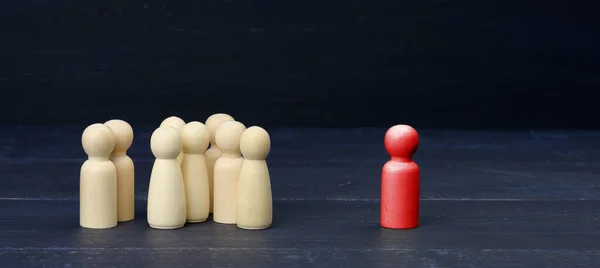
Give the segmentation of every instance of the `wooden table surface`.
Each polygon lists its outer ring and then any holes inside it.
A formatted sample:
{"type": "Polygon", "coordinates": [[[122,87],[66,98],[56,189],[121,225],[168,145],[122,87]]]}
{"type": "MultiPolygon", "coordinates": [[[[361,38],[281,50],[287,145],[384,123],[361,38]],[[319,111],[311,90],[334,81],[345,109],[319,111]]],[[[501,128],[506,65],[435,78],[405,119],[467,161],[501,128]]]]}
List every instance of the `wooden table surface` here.
{"type": "Polygon", "coordinates": [[[5,127],[0,135],[0,172],[2,183],[0,190],[0,267],[395,267],[597,267],[600,262],[600,186],[599,181],[600,133],[580,131],[529,131],[495,132],[420,130],[421,145],[415,157],[422,170],[421,227],[408,231],[385,230],[379,227],[379,192],[381,167],[388,158],[383,148],[384,129],[269,129],[272,139],[272,151],[267,160],[271,171],[274,202],[274,220],[272,228],[264,231],[247,231],[211,222],[189,225],[182,229],[166,231],[150,229],[145,219],[148,182],[153,159],[149,149],[149,137],[153,127],[134,126],[136,137],[129,153],[136,165],[136,219],[109,230],[85,230],[78,226],[78,203],[79,169],[85,158],[80,143],[81,127],[5,127]]]}

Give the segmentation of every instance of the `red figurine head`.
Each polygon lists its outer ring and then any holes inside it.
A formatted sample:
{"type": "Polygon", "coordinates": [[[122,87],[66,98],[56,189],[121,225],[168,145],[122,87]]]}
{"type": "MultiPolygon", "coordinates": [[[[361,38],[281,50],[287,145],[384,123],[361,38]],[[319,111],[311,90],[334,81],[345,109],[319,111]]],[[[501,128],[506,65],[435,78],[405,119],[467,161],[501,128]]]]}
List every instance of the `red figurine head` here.
{"type": "Polygon", "coordinates": [[[416,151],[418,147],[419,143],[419,139],[417,131],[412,127],[408,125],[395,125],[388,130],[385,135],[384,143],[386,150],[391,157],[396,158],[411,158],[416,151]]]}

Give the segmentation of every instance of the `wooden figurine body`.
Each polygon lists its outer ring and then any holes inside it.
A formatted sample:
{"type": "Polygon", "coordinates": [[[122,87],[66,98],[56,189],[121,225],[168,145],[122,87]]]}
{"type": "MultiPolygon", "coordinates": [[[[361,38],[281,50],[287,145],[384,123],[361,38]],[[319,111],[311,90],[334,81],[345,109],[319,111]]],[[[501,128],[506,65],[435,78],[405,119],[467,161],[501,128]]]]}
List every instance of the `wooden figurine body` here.
{"type": "Polygon", "coordinates": [[[384,140],[385,147],[391,158],[384,166],[382,170],[381,195],[381,210],[380,223],[382,227],[393,229],[410,229],[418,226],[419,216],[420,180],[420,171],[418,165],[411,159],[418,147],[419,141],[417,130],[407,125],[396,125],[389,129],[386,134],[384,140]]]}
{"type": "Polygon", "coordinates": [[[267,164],[266,159],[270,150],[270,138],[268,133],[264,129],[254,126],[247,129],[241,136],[240,145],[241,152],[244,158],[238,183],[237,209],[236,218],[238,227],[244,229],[256,230],[269,228],[272,223],[273,214],[270,176],[267,164]]]}
{"type": "Polygon", "coordinates": [[[114,119],[106,122],[105,125],[111,128],[115,136],[115,145],[110,157],[110,159],[116,167],[117,175],[117,200],[118,208],[117,210],[119,223],[133,220],[135,216],[135,179],[134,164],[131,158],[127,155],[127,151],[132,144],[134,136],[132,127],[126,121],[114,119]]]}
{"type": "Polygon", "coordinates": [[[102,124],[97,123],[89,126],[85,129],[82,135],[82,145],[84,150],[88,157],[81,167],[80,174],[80,225],[85,228],[96,229],[103,229],[115,227],[117,224],[117,171],[115,165],[109,160],[109,156],[115,145],[115,136],[110,128],[102,124]]]}
{"type": "Polygon", "coordinates": [[[185,190],[186,202],[186,216],[187,222],[192,223],[202,222],[206,221],[209,215],[209,207],[210,203],[208,175],[204,153],[208,147],[209,141],[209,133],[207,127],[203,124],[196,121],[192,121],[184,126],[182,130],[182,137],[184,156],[182,166],[182,171],[185,190]]]}
{"type": "MultiPolygon", "coordinates": [[[[184,120],[176,116],[171,116],[162,121],[161,125],[161,127],[165,126],[169,126],[174,128],[180,132],[181,132],[183,128],[186,124],[184,120]]],[[[181,164],[183,161],[183,150],[182,150],[177,157],[177,161],[181,164]]]]}
{"type": "Polygon", "coordinates": [[[151,139],[151,150],[156,158],[151,173],[148,193],[147,208],[147,219],[150,226],[159,229],[173,229],[183,227],[186,221],[186,201],[182,170],[177,158],[182,149],[182,142],[180,133],[175,128],[169,127],[160,127],[153,132],[151,139]]]}
{"type": "Polygon", "coordinates": [[[205,155],[209,177],[209,187],[211,204],[210,205],[210,213],[214,212],[213,211],[214,187],[214,165],[216,161],[222,154],[217,146],[215,141],[215,137],[216,131],[220,124],[227,121],[234,121],[233,117],[227,114],[222,113],[218,113],[212,115],[207,118],[205,124],[209,131],[210,137],[210,147],[205,153],[205,155]]]}
{"type": "Polygon", "coordinates": [[[240,151],[240,140],[242,133],[247,129],[242,123],[235,121],[228,121],[221,124],[218,128],[215,135],[215,142],[222,153],[221,157],[217,159],[214,165],[214,196],[213,219],[216,223],[231,224],[236,224],[237,186],[242,165],[244,160],[240,151]]]}

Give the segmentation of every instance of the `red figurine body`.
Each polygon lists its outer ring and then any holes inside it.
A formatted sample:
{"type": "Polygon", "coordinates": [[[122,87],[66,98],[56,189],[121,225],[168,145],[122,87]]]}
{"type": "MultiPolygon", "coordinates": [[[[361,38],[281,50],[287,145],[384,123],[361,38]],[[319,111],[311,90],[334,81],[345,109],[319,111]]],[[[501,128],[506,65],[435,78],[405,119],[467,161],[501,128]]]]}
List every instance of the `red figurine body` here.
{"type": "Polygon", "coordinates": [[[386,149],[391,158],[384,166],[382,172],[381,205],[381,212],[380,223],[382,227],[393,229],[410,229],[418,226],[419,216],[420,182],[420,171],[418,166],[411,158],[416,151],[419,144],[419,139],[417,131],[409,125],[397,125],[390,128],[385,134],[384,143],[386,149]]]}

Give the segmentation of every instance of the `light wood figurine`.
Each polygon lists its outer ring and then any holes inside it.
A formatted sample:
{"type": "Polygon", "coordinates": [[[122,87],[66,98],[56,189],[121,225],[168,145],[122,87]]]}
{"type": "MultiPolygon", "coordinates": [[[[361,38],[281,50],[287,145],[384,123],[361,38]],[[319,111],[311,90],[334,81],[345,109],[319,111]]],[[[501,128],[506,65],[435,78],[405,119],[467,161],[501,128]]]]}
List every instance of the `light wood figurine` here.
{"type": "Polygon", "coordinates": [[[222,113],[218,113],[212,115],[208,117],[205,123],[209,131],[210,137],[210,147],[205,153],[209,177],[210,201],[211,199],[210,209],[210,213],[214,212],[213,211],[213,200],[214,192],[213,188],[214,184],[214,171],[213,173],[214,164],[219,157],[221,157],[222,153],[217,146],[215,140],[215,134],[217,129],[221,123],[228,121],[234,121],[233,117],[227,114],[222,113]]]}
{"type": "Polygon", "coordinates": [[[151,227],[159,229],[176,229],[184,226],[186,221],[186,202],[185,191],[181,167],[177,159],[178,154],[182,151],[182,142],[180,132],[171,127],[160,127],[154,131],[151,137],[150,144],[151,150],[156,158],[151,173],[148,193],[147,208],[147,221],[151,227]]]}
{"type": "Polygon", "coordinates": [[[269,228],[272,223],[273,214],[270,176],[267,164],[266,159],[270,151],[270,137],[266,130],[260,127],[254,126],[247,129],[241,136],[240,145],[241,152],[244,158],[238,183],[237,210],[236,218],[238,227],[244,229],[256,230],[269,228]]]}
{"type": "Polygon", "coordinates": [[[88,157],[81,167],[80,174],[80,225],[85,228],[98,229],[114,228],[117,224],[117,171],[115,165],[109,160],[109,156],[115,145],[115,137],[111,129],[103,124],[97,123],[89,126],[84,130],[81,140],[83,148],[88,157]]]}
{"type": "Polygon", "coordinates": [[[209,133],[207,127],[202,123],[196,121],[192,121],[185,125],[181,131],[182,137],[184,157],[182,165],[182,169],[186,198],[187,222],[192,223],[202,222],[206,221],[209,215],[209,208],[210,202],[208,176],[205,157],[204,155],[209,143],[209,133]]]}
{"type": "Polygon", "coordinates": [[[218,128],[215,135],[215,142],[222,153],[221,157],[217,159],[214,165],[214,197],[213,220],[218,223],[229,224],[236,224],[237,186],[241,168],[244,160],[240,151],[240,140],[242,133],[247,129],[242,123],[235,121],[228,121],[222,123],[218,128]]]}
{"type": "MultiPolygon", "coordinates": [[[[160,127],[167,126],[169,126],[174,128],[180,132],[186,124],[184,120],[176,116],[171,116],[162,121],[160,127]]],[[[182,150],[177,157],[177,161],[181,164],[183,161],[183,150],[182,150]]]]}
{"type": "Polygon", "coordinates": [[[132,127],[126,122],[122,120],[114,119],[106,122],[105,123],[113,132],[115,136],[115,145],[110,157],[117,170],[117,204],[118,222],[124,222],[133,220],[135,216],[135,183],[134,164],[131,158],[127,155],[127,151],[131,146],[133,141],[134,135],[132,127]]]}

